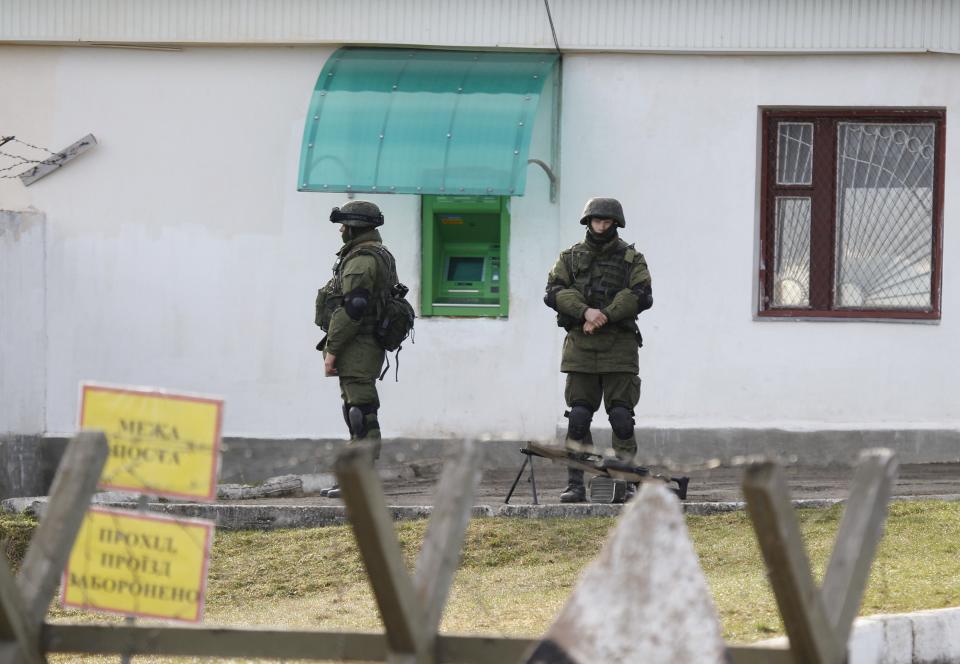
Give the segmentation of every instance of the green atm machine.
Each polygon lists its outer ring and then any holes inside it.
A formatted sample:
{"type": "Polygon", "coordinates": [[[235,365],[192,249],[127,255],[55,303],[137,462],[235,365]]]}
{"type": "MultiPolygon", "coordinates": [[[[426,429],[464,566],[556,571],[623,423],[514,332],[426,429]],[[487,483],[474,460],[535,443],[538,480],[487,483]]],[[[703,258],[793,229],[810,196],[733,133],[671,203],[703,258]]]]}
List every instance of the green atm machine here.
{"type": "Polygon", "coordinates": [[[508,197],[492,196],[424,196],[422,225],[422,289],[421,316],[506,317],[508,312],[507,254],[509,231],[508,197]]]}

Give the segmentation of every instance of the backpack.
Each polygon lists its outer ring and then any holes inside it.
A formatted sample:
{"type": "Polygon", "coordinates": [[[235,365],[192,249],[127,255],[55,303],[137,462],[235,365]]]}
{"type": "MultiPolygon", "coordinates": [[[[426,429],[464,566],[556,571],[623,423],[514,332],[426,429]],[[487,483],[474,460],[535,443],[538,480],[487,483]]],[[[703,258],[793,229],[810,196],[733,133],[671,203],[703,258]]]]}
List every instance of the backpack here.
{"type": "Polygon", "coordinates": [[[403,342],[412,334],[415,320],[415,312],[411,304],[407,301],[406,296],[408,289],[404,284],[398,282],[392,286],[388,295],[382,305],[380,320],[374,332],[375,337],[386,351],[399,351],[403,342]]]}
{"type": "MultiPolygon", "coordinates": [[[[416,316],[413,307],[406,298],[409,288],[399,282],[394,258],[386,248],[381,245],[375,245],[362,248],[358,250],[376,257],[383,269],[383,274],[387,275],[387,283],[391,285],[389,289],[383,289],[379,305],[379,318],[374,331],[374,337],[387,352],[396,351],[395,358],[396,362],[395,381],[398,377],[399,363],[399,353],[402,348],[402,344],[409,336],[413,342],[413,329],[416,316]]],[[[389,358],[387,358],[387,364],[379,378],[383,379],[390,367],[389,358]]]]}

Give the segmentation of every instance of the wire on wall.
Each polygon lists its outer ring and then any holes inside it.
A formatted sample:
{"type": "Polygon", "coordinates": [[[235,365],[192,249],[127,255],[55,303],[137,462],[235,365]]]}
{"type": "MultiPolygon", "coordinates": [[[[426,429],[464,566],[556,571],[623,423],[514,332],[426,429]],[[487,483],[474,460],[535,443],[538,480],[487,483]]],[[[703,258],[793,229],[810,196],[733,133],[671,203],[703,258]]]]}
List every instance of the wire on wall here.
{"type": "Polygon", "coordinates": [[[549,4],[549,0],[544,0],[544,4],[546,9],[548,19],[552,35],[556,50],[559,54],[561,52],[553,19],[551,10],[549,4]]]}
{"type": "Polygon", "coordinates": [[[0,140],[0,157],[15,160],[12,164],[0,167],[0,179],[12,179],[17,178],[36,166],[53,162],[57,154],[46,148],[34,145],[19,139],[14,136],[2,136],[0,140]],[[16,144],[28,149],[46,153],[42,158],[37,159],[10,151],[16,144]],[[17,169],[22,166],[26,166],[21,170],[12,174],[8,172],[17,169]],[[11,148],[2,149],[10,143],[11,148]]]}

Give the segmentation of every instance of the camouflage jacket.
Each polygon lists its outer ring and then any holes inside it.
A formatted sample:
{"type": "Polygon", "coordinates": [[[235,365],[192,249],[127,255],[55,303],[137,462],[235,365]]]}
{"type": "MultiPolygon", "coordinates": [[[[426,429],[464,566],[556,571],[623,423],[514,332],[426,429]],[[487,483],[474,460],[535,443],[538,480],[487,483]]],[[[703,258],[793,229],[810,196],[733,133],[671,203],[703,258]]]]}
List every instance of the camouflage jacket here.
{"type": "Polygon", "coordinates": [[[377,230],[371,229],[345,244],[337,254],[338,260],[334,267],[334,276],[318,295],[316,311],[316,323],[327,330],[327,334],[324,351],[337,357],[336,365],[340,376],[370,377],[379,375],[385,352],[374,337],[373,332],[378,320],[383,293],[389,291],[389,274],[384,274],[383,261],[378,259],[375,252],[387,251],[377,230]],[[342,305],[343,294],[365,287],[371,294],[368,309],[359,320],[352,319],[342,305]]]}
{"type": "Polygon", "coordinates": [[[558,312],[558,324],[567,329],[560,371],[590,373],[639,372],[638,350],[641,342],[635,320],[640,311],[652,305],[651,277],[643,255],[618,237],[600,246],[585,240],[562,252],[548,277],[545,302],[558,312]],[[600,309],[607,317],[608,323],[590,335],[583,332],[584,314],[588,308],[600,309]]]}

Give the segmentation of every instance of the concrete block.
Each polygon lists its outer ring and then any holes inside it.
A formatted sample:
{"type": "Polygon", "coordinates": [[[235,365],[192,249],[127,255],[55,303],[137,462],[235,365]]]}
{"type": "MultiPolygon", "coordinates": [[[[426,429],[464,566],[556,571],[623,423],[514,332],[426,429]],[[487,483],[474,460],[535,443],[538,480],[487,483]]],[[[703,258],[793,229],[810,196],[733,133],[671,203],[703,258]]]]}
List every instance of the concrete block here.
{"type": "Polygon", "coordinates": [[[508,504],[497,507],[496,516],[528,518],[562,518],[607,517],[614,517],[619,516],[625,506],[621,504],[598,504],[583,503],[579,504],[516,505],[508,504]]]}
{"type": "Polygon", "coordinates": [[[913,630],[913,664],[936,664],[960,661],[960,607],[933,611],[926,611],[910,614],[913,630]]]}
{"type": "Polygon", "coordinates": [[[266,506],[182,504],[150,504],[150,510],[175,515],[211,519],[215,521],[218,529],[231,530],[268,530],[292,528],[306,528],[346,524],[347,520],[344,508],[340,506],[266,506]]]}
{"type": "Polygon", "coordinates": [[[306,496],[318,495],[322,489],[331,487],[336,481],[334,473],[317,473],[298,476],[302,480],[303,492],[306,496]]]}
{"type": "Polygon", "coordinates": [[[288,497],[300,497],[304,496],[303,483],[299,476],[288,475],[269,479],[261,484],[253,485],[223,484],[217,485],[216,496],[218,500],[237,500],[288,497]]]}
{"type": "Polygon", "coordinates": [[[855,621],[848,643],[848,664],[876,664],[881,661],[882,655],[885,649],[885,638],[883,622],[867,619],[855,621]]]}
{"type": "Polygon", "coordinates": [[[44,510],[47,502],[47,497],[15,497],[5,499],[0,502],[0,511],[10,514],[25,514],[39,517],[44,510]]]}
{"type": "Polygon", "coordinates": [[[597,557],[584,570],[572,594],[544,638],[543,647],[559,646],[568,660],[581,663],[594,662],[725,662],[725,648],[718,619],[707,584],[688,534],[678,499],[662,485],[644,484],[637,497],[629,504],[597,557]]]}
{"type": "Polygon", "coordinates": [[[882,664],[911,664],[913,660],[913,626],[909,615],[889,615],[887,616],[877,616],[873,618],[882,621],[884,634],[883,651],[881,657],[878,661],[882,664]]]}
{"type": "Polygon", "coordinates": [[[746,506],[745,502],[739,501],[733,501],[729,502],[684,502],[683,507],[685,514],[701,516],[731,512],[744,510],[746,506]]]}
{"type": "MultiPolygon", "coordinates": [[[[312,528],[348,524],[348,518],[344,505],[269,505],[178,503],[149,503],[148,511],[178,516],[214,520],[218,529],[231,530],[267,530],[301,528],[312,528]]],[[[400,521],[430,518],[433,511],[432,506],[397,506],[389,508],[393,520],[400,521]]],[[[479,505],[472,508],[471,518],[482,518],[495,516],[491,506],[479,505]]],[[[125,502],[109,505],[118,508],[134,509],[137,503],[125,502]]]]}

